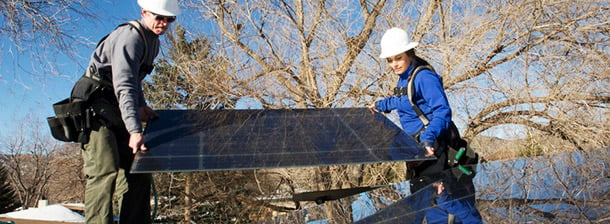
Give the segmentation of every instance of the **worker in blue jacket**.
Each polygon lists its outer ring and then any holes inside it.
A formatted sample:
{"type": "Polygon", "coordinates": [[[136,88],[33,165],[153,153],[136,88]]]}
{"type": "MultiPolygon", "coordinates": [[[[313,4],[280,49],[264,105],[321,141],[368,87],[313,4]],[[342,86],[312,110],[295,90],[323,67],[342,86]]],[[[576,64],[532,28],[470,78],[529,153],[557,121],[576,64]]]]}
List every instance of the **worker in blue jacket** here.
{"type": "MultiPolygon", "coordinates": [[[[393,110],[397,110],[403,130],[408,134],[414,137],[426,151],[426,156],[435,156],[439,158],[437,161],[427,162],[418,166],[410,166],[411,170],[415,170],[418,176],[425,176],[432,173],[428,172],[424,167],[429,167],[433,173],[437,173],[449,167],[444,167],[442,161],[447,159],[441,157],[446,156],[443,150],[438,150],[441,146],[437,140],[444,131],[448,130],[451,120],[451,110],[442,83],[442,78],[432,70],[428,69],[424,69],[419,72],[415,78],[414,83],[413,102],[419,107],[422,112],[429,120],[429,124],[426,127],[411,104],[409,97],[405,94],[396,94],[378,101],[368,107],[374,112],[383,112],[387,113],[393,110]]],[[[381,43],[381,53],[380,58],[385,58],[388,64],[394,72],[399,78],[396,90],[406,89],[411,74],[415,68],[421,65],[429,65],[428,62],[415,55],[415,48],[419,44],[416,42],[411,42],[404,30],[397,28],[392,28],[387,31],[382,38],[381,43]]]]}
{"type": "MultiPolygon", "coordinates": [[[[424,125],[410,103],[407,95],[392,96],[378,101],[374,104],[368,107],[375,112],[389,112],[393,110],[397,110],[403,130],[408,134],[414,136],[418,135],[418,140],[425,148],[427,152],[427,156],[433,156],[435,150],[434,143],[440,135],[442,131],[447,130],[451,121],[451,110],[442,83],[441,77],[433,71],[426,69],[419,72],[414,81],[414,94],[413,99],[425,116],[430,119],[430,123],[424,128],[424,125]]],[[[418,65],[428,65],[429,63],[415,55],[415,47],[419,44],[416,42],[410,42],[405,31],[398,28],[392,28],[386,32],[381,41],[381,53],[380,58],[385,58],[393,71],[399,78],[396,89],[406,88],[410,74],[418,65]]]]}
{"type": "MultiPolygon", "coordinates": [[[[426,186],[434,183],[442,179],[443,171],[451,168],[447,163],[447,154],[449,139],[449,129],[452,124],[452,112],[442,84],[442,78],[435,72],[427,61],[417,56],[414,51],[419,42],[411,42],[405,30],[398,28],[391,28],[385,32],[381,40],[381,51],[380,58],[385,59],[389,66],[399,78],[394,95],[380,100],[367,107],[373,112],[383,112],[387,113],[396,110],[399,116],[401,125],[404,131],[415,139],[425,150],[425,156],[430,157],[434,156],[438,159],[419,163],[407,163],[407,178],[411,184],[410,188],[413,193],[426,186]],[[430,66],[424,69],[419,69],[413,81],[413,93],[407,93],[409,80],[418,66],[430,66]],[[416,108],[410,104],[415,103],[416,108]],[[408,99],[411,94],[413,99],[408,99]],[[420,113],[416,112],[419,107],[420,113]]],[[[471,200],[464,201],[468,204],[464,209],[474,208],[474,194],[471,200]]],[[[473,195],[475,186],[471,185],[473,195]]]]}

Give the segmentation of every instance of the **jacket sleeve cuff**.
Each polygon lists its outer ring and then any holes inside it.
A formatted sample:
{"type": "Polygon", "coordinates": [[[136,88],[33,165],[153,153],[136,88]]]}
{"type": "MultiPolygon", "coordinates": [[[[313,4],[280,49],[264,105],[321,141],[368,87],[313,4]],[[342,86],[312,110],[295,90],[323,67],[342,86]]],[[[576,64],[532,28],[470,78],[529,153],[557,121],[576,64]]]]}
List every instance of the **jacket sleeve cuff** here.
{"type": "Polygon", "coordinates": [[[382,104],[381,105],[381,100],[377,101],[376,100],[375,105],[376,109],[383,112],[387,112],[385,110],[385,108],[381,108],[382,104]]]}
{"type": "Polygon", "coordinates": [[[130,134],[133,133],[142,132],[142,128],[141,124],[138,119],[132,118],[130,118],[125,121],[126,128],[127,126],[127,130],[130,134]]]}

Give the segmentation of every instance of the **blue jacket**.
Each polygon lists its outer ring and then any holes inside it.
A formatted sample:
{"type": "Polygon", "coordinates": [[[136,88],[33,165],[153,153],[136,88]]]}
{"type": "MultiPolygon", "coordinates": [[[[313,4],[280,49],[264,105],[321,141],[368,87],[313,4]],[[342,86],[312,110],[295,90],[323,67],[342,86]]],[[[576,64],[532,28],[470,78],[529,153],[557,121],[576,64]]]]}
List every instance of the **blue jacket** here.
{"type": "MultiPolygon", "coordinates": [[[[416,104],[430,121],[429,125],[426,128],[420,135],[419,139],[421,143],[433,143],[443,130],[447,130],[451,121],[451,111],[443,86],[441,77],[432,71],[424,69],[417,74],[414,81],[414,100],[416,104]]],[[[400,122],[405,132],[410,135],[414,135],[425,126],[424,125],[410,104],[408,96],[405,95],[401,96],[393,96],[377,101],[375,105],[378,110],[386,113],[396,109],[400,118],[400,122]]],[[[400,75],[397,85],[397,87],[407,87],[409,75],[418,64],[414,59],[406,72],[400,75]]]]}

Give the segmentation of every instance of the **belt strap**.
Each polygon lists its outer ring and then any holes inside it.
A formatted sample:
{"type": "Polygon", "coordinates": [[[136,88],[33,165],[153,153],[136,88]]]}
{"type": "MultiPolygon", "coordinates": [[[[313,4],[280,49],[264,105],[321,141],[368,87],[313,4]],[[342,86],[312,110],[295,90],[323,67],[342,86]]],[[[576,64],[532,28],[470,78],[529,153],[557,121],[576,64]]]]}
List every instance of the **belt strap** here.
{"type": "Polygon", "coordinates": [[[92,79],[102,84],[107,86],[112,87],[112,83],[108,80],[104,79],[100,74],[96,72],[93,66],[89,66],[88,70],[87,68],[84,75],[84,76],[88,78],[92,79]]]}

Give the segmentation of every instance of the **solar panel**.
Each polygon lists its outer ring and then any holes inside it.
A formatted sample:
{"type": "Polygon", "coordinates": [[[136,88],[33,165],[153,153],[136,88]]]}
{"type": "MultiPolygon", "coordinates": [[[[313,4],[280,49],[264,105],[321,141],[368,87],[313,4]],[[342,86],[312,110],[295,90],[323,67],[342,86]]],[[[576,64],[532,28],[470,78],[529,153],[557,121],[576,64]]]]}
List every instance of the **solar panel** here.
{"type": "Polygon", "coordinates": [[[433,200],[436,189],[434,186],[430,185],[409,196],[394,203],[374,214],[356,222],[356,224],[381,223],[385,223],[389,224],[396,223],[421,223],[426,213],[433,205],[433,200]]]}
{"type": "Polygon", "coordinates": [[[234,170],[334,165],[372,163],[390,161],[408,161],[433,159],[424,157],[424,152],[412,138],[384,116],[380,114],[371,114],[367,108],[334,108],[330,109],[237,110],[166,110],[156,111],[161,117],[148,125],[145,136],[149,150],[145,152],[137,152],[131,171],[135,173],[206,171],[213,170],[234,170]]]}

